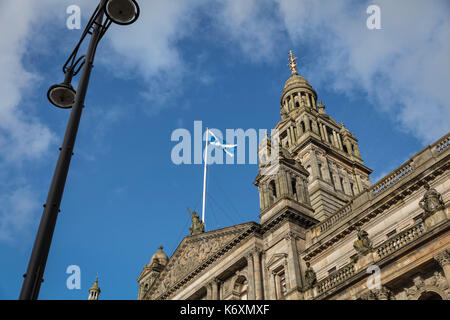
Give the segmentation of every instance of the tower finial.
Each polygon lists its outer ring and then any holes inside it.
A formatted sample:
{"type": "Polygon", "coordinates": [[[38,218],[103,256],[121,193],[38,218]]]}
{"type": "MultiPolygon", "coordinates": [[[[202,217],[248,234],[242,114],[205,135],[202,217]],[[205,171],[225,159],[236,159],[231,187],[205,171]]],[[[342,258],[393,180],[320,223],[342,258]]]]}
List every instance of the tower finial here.
{"type": "Polygon", "coordinates": [[[297,74],[297,70],[296,69],[297,65],[295,61],[297,60],[297,57],[294,57],[291,49],[289,52],[289,63],[288,65],[290,68],[292,75],[297,74]]]}

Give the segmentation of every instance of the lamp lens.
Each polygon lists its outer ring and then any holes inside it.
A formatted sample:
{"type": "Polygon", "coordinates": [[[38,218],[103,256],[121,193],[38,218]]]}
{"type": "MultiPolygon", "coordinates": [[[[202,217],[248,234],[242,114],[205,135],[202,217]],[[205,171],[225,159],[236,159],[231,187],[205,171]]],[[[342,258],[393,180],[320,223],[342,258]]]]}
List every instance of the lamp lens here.
{"type": "Polygon", "coordinates": [[[70,108],[73,104],[75,100],[75,93],[71,90],[68,88],[62,86],[58,86],[53,89],[50,94],[50,99],[53,104],[59,107],[64,108],[70,108]]]}
{"type": "Polygon", "coordinates": [[[136,9],[135,5],[133,1],[127,0],[109,0],[106,6],[106,12],[109,17],[115,22],[121,24],[127,24],[131,22],[135,19],[136,13],[136,9]]]}

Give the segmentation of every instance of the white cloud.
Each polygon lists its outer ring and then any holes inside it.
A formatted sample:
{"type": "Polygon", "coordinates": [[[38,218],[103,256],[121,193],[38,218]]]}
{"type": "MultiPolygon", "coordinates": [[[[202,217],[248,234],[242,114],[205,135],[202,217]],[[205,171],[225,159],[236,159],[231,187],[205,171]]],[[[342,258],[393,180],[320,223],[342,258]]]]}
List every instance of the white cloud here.
{"type": "Polygon", "coordinates": [[[450,41],[450,23],[448,17],[450,5],[447,1],[376,1],[381,9],[381,20],[382,30],[369,30],[366,26],[366,7],[373,2],[359,3],[352,1],[319,1],[301,0],[297,1],[281,0],[279,2],[285,25],[294,43],[302,42],[308,45],[314,44],[317,51],[317,60],[311,70],[315,77],[319,78],[326,84],[350,94],[356,90],[363,90],[374,102],[374,107],[390,114],[401,130],[405,130],[425,143],[431,142],[450,130],[450,91],[446,88],[450,82],[450,41]]]}
{"type": "Polygon", "coordinates": [[[0,83],[0,120],[0,160],[8,162],[37,158],[43,154],[54,139],[53,133],[28,111],[23,109],[21,105],[23,93],[30,91],[30,86],[38,77],[24,69],[22,62],[22,57],[26,51],[33,21],[36,17],[32,1],[3,1],[0,5],[0,29],[3,30],[0,39],[0,68],[1,72],[0,83]]]}
{"type": "Polygon", "coordinates": [[[37,213],[38,208],[40,208],[39,204],[37,200],[37,195],[32,191],[31,187],[26,186],[18,188],[7,193],[0,194],[0,202],[2,205],[0,208],[0,240],[5,241],[13,241],[24,236],[29,231],[29,227],[36,223],[37,213]]]}

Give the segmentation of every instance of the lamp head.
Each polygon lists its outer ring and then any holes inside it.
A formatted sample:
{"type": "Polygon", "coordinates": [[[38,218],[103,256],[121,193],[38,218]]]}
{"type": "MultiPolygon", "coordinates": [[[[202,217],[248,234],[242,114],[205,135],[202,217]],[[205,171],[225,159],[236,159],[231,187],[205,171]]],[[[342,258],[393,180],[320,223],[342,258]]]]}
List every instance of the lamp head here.
{"type": "Polygon", "coordinates": [[[66,109],[71,108],[75,100],[76,93],[71,84],[64,82],[63,83],[51,86],[48,91],[47,96],[50,102],[57,107],[66,109]]]}
{"type": "Polygon", "coordinates": [[[126,25],[130,24],[134,22],[138,19],[140,11],[138,4],[135,0],[108,0],[105,5],[105,15],[115,23],[121,25],[126,25]]]}

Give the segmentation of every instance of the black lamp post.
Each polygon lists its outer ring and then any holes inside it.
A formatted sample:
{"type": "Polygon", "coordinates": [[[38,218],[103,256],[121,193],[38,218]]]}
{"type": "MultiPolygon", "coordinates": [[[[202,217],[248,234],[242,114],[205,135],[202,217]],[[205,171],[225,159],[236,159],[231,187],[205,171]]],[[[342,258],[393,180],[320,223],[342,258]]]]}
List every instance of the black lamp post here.
{"type": "Polygon", "coordinates": [[[139,7],[135,0],[101,0],[89,21],[80,40],[63,67],[65,78],[63,83],[50,87],[47,95],[50,102],[59,108],[72,108],[64,138],[44,208],[39,227],[19,297],[20,300],[36,300],[39,294],[56,222],[73,151],[89,80],[98,43],[108,29],[112,22],[122,25],[127,25],[136,21],[139,15],[139,7]],[[80,45],[88,34],[92,36],[85,56],[77,57],[80,45]],[[76,93],[71,84],[71,80],[82,68],[82,72],[76,93]]]}

